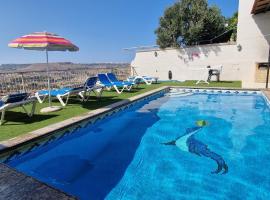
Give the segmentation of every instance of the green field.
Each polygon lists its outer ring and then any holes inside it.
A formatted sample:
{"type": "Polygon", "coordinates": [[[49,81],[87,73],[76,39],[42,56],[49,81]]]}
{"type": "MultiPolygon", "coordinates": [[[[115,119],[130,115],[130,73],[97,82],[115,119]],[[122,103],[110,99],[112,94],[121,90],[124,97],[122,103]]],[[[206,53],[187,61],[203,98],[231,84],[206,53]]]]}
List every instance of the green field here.
{"type": "MultiPolygon", "coordinates": [[[[70,100],[68,105],[60,111],[52,113],[46,114],[42,114],[38,111],[43,107],[47,107],[49,105],[47,103],[37,104],[36,114],[32,118],[28,118],[26,114],[23,113],[21,108],[19,108],[6,112],[6,118],[7,122],[0,127],[0,139],[1,141],[9,139],[29,132],[64,120],[90,111],[122,100],[157,88],[164,86],[187,86],[210,87],[218,87],[237,88],[241,88],[241,81],[213,82],[209,85],[205,84],[195,85],[196,81],[187,81],[182,83],[176,82],[164,82],[147,86],[145,85],[141,85],[129,92],[125,92],[119,95],[113,91],[108,91],[104,92],[102,98],[98,100],[95,96],[91,97],[88,102],[81,102],[75,98],[70,100]]],[[[53,105],[60,105],[59,101],[53,101],[53,105]]]]}

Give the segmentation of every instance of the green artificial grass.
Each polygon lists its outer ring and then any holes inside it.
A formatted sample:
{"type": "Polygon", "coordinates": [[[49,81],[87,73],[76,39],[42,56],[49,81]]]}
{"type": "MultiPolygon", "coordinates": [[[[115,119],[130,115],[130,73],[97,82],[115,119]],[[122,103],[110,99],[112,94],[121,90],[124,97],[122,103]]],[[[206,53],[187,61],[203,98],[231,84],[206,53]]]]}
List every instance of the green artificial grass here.
{"type": "MultiPolygon", "coordinates": [[[[114,91],[108,91],[104,92],[102,98],[98,99],[92,95],[89,101],[83,103],[75,98],[69,100],[69,104],[60,111],[52,113],[42,114],[39,112],[41,108],[49,106],[45,103],[41,104],[37,103],[36,113],[31,119],[23,112],[22,108],[17,108],[6,112],[6,118],[7,122],[0,126],[0,141],[6,140],[29,132],[35,130],[39,129],[75,116],[86,113],[90,111],[128,98],[160,87],[165,86],[181,86],[212,87],[218,87],[237,88],[241,88],[241,81],[211,82],[210,85],[204,84],[195,85],[196,81],[187,81],[185,82],[164,82],[147,86],[148,85],[141,85],[137,88],[133,88],[131,92],[124,92],[119,95],[114,91]]],[[[53,100],[53,105],[59,106],[60,104],[57,100],[53,100]]]]}

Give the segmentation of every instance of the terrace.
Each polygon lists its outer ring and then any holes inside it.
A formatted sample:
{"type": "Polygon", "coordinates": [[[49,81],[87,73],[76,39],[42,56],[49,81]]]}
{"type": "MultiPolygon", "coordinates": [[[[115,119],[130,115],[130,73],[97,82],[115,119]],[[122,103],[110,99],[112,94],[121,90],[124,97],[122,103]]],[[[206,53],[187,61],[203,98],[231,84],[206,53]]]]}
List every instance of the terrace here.
{"type": "MultiPolygon", "coordinates": [[[[15,68],[2,73],[0,65],[0,106],[6,115],[4,123],[1,114],[0,137],[0,199],[145,199],[194,199],[198,198],[213,199],[269,199],[269,165],[270,93],[268,87],[270,54],[268,56],[269,42],[269,20],[270,0],[240,0],[238,17],[228,21],[236,21],[234,29],[238,31],[236,41],[215,44],[201,45],[175,47],[161,48],[156,46],[133,48],[127,50],[135,50],[135,57],[131,64],[119,64],[94,67],[81,64],[63,63],[54,68],[52,62],[49,68],[51,80],[47,80],[48,53],[47,64],[38,64],[42,69],[33,66],[21,72],[15,68]],[[50,88],[50,81],[53,92],[52,106],[62,108],[55,112],[42,112],[43,108],[48,108],[49,100],[39,103],[39,98],[36,92],[50,88]],[[126,87],[127,83],[117,83],[107,75],[111,71],[120,80],[127,80],[130,76],[142,75],[139,85],[132,78],[128,80],[133,87],[121,93],[117,89],[126,87]],[[25,108],[17,107],[4,111],[9,104],[22,105],[27,101],[36,102],[36,112],[29,118],[25,112],[35,107],[28,104],[25,108]],[[69,91],[67,96],[69,100],[66,106],[59,98],[59,90],[69,91]],[[105,90],[99,98],[92,91],[97,89],[94,85],[105,90]],[[81,101],[87,89],[92,92],[87,101],[81,101]],[[90,76],[94,83],[86,88],[90,76]],[[222,81],[211,81],[211,73],[218,80],[222,81]],[[103,82],[101,74],[107,78],[108,83],[103,82]],[[151,84],[147,82],[145,77],[152,78],[151,84]],[[13,95],[14,101],[9,101],[13,95]]],[[[48,97],[50,92],[44,91],[43,95],[48,97]]],[[[192,4],[188,4],[186,8],[193,8],[192,4]]],[[[85,51],[84,47],[80,44],[80,50],[85,51]]],[[[88,8],[87,13],[94,13],[88,8]]],[[[198,12],[207,10],[199,8],[198,12]]],[[[169,20],[175,14],[170,14],[169,20]]]]}

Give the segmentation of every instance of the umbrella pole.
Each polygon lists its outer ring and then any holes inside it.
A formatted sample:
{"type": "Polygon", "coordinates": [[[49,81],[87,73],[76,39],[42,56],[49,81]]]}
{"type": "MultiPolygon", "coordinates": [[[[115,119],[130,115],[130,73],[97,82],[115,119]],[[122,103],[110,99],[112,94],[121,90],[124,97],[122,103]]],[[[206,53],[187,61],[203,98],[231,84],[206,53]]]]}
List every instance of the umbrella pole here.
{"type": "Polygon", "coordinates": [[[49,98],[48,96],[49,100],[49,107],[51,107],[51,94],[50,79],[49,67],[48,58],[48,51],[46,48],[46,56],[47,70],[48,84],[48,94],[49,98]]]}
{"type": "Polygon", "coordinates": [[[50,76],[49,64],[48,59],[48,51],[46,48],[46,60],[47,68],[48,84],[48,93],[49,103],[49,107],[42,108],[40,112],[42,113],[46,113],[58,111],[62,109],[60,106],[52,106],[51,95],[51,91],[50,76]]]}

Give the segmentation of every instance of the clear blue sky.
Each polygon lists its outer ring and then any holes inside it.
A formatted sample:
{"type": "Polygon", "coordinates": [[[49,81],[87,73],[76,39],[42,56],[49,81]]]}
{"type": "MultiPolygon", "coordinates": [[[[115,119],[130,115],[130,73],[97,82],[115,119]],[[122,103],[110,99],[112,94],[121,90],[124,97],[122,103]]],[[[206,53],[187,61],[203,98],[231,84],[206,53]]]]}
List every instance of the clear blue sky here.
{"type": "MultiPolygon", "coordinates": [[[[22,35],[37,31],[47,31],[56,33],[70,40],[80,47],[80,51],[75,53],[63,52],[50,52],[50,62],[58,62],[67,61],[84,63],[99,62],[131,62],[134,53],[123,51],[123,48],[136,46],[149,45],[154,45],[156,38],[154,32],[158,25],[159,17],[162,16],[164,9],[173,4],[177,0],[6,0],[1,2],[0,11],[0,24],[1,28],[0,35],[0,63],[21,63],[44,62],[44,53],[36,51],[29,51],[17,49],[11,49],[6,46],[10,41],[22,35]]],[[[231,16],[238,8],[238,0],[209,0],[209,4],[217,4],[222,10],[224,16],[231,16]]]]}

